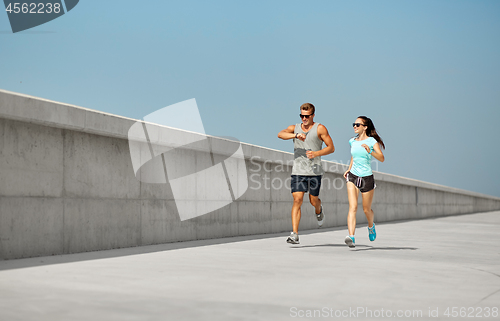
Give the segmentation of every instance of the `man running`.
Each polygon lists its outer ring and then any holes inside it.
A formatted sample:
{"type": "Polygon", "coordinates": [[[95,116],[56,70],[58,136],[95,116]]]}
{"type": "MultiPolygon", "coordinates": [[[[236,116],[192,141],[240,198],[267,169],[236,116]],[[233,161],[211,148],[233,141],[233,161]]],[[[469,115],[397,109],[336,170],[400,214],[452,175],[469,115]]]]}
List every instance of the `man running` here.
{"type": "Polygon", "coordinates": [[[314,122],[315,110],[314,104],[306,103],[300,106],[300,115],[302,122],[291,126],[279,132],[278,137],[284,140],[294,139],[294,160],[291,179],[291,190],[293,198],[293,204],[291,213],[293,230],[287,240],[288,243],[297,244],[299,243],[298,229],[301,216],[301,207],[305,192],[309,192],[309,199],[312,206],[314,207],[319,227],[323,226],[324,216],[321,201],[318,196],[320,189],[322,176],[324,171],[321,165],[321,156],[327,155],[333,153],[335,149],[333,142],[325,126],[314,122]],[[322,149],[322,142],[327,146],[322,149]]]}

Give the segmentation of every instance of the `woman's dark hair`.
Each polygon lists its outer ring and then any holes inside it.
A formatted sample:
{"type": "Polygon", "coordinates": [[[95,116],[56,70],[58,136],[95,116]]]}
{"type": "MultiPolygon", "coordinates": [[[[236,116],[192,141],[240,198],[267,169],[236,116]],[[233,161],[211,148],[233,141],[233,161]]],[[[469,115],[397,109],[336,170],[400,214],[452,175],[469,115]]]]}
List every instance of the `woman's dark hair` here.
{"type": "Polygon", "coordinates": [[[367,127],[366,132],[367,136],[375,138],[382,148],[385,149],[385,146],[382,139],[381,138],[378,134],[373,123],[371,119],[365,116],[360,116],[357,118],[363,119],[365,127],[366,125],[367,127]]]}

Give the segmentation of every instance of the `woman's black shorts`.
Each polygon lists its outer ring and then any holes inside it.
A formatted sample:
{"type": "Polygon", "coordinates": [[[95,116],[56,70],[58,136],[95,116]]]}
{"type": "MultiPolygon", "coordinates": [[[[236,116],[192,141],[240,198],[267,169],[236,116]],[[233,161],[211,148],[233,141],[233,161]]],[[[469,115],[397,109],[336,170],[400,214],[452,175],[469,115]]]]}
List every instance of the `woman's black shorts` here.
{"type": "Polygon", "coordinates": [[[363,193],[368,192],[374,189],[376,186],[373,175],[362,177],[357,176],[353,174],[349,171],[347,174],[347,181],[351,182],[363,193]]]}

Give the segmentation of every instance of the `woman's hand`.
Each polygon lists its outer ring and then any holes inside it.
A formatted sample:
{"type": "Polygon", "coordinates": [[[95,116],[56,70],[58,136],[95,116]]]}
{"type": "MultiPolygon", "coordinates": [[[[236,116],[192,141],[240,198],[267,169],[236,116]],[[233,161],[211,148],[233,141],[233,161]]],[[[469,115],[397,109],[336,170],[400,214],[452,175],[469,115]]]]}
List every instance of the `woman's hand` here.
{"type": "Polygon", "coordinates": [[[348,169],[344,174],[344,177],[347,181],[347,175],[349,171],[348,169]]]}
{"type": "Polygon", "coordinates": [[[368,152],[366,153],[370,153],[371,151],[370,147],[368,145],[364,144],[360,145],[368,152]]]}

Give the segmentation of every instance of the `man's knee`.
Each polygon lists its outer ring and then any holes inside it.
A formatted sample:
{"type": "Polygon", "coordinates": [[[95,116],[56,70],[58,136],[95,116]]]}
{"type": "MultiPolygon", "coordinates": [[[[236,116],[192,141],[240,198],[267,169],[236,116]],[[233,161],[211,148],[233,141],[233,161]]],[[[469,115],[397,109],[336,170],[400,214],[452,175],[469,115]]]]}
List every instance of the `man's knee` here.
{"type": "Polygon", "coordinates": [[[294,192],[293,197],[294,203],[298,203],[302,204],[303,200],[303,195],[304,197],[303,193],[299,193],[295,194],[294,192]]]}

